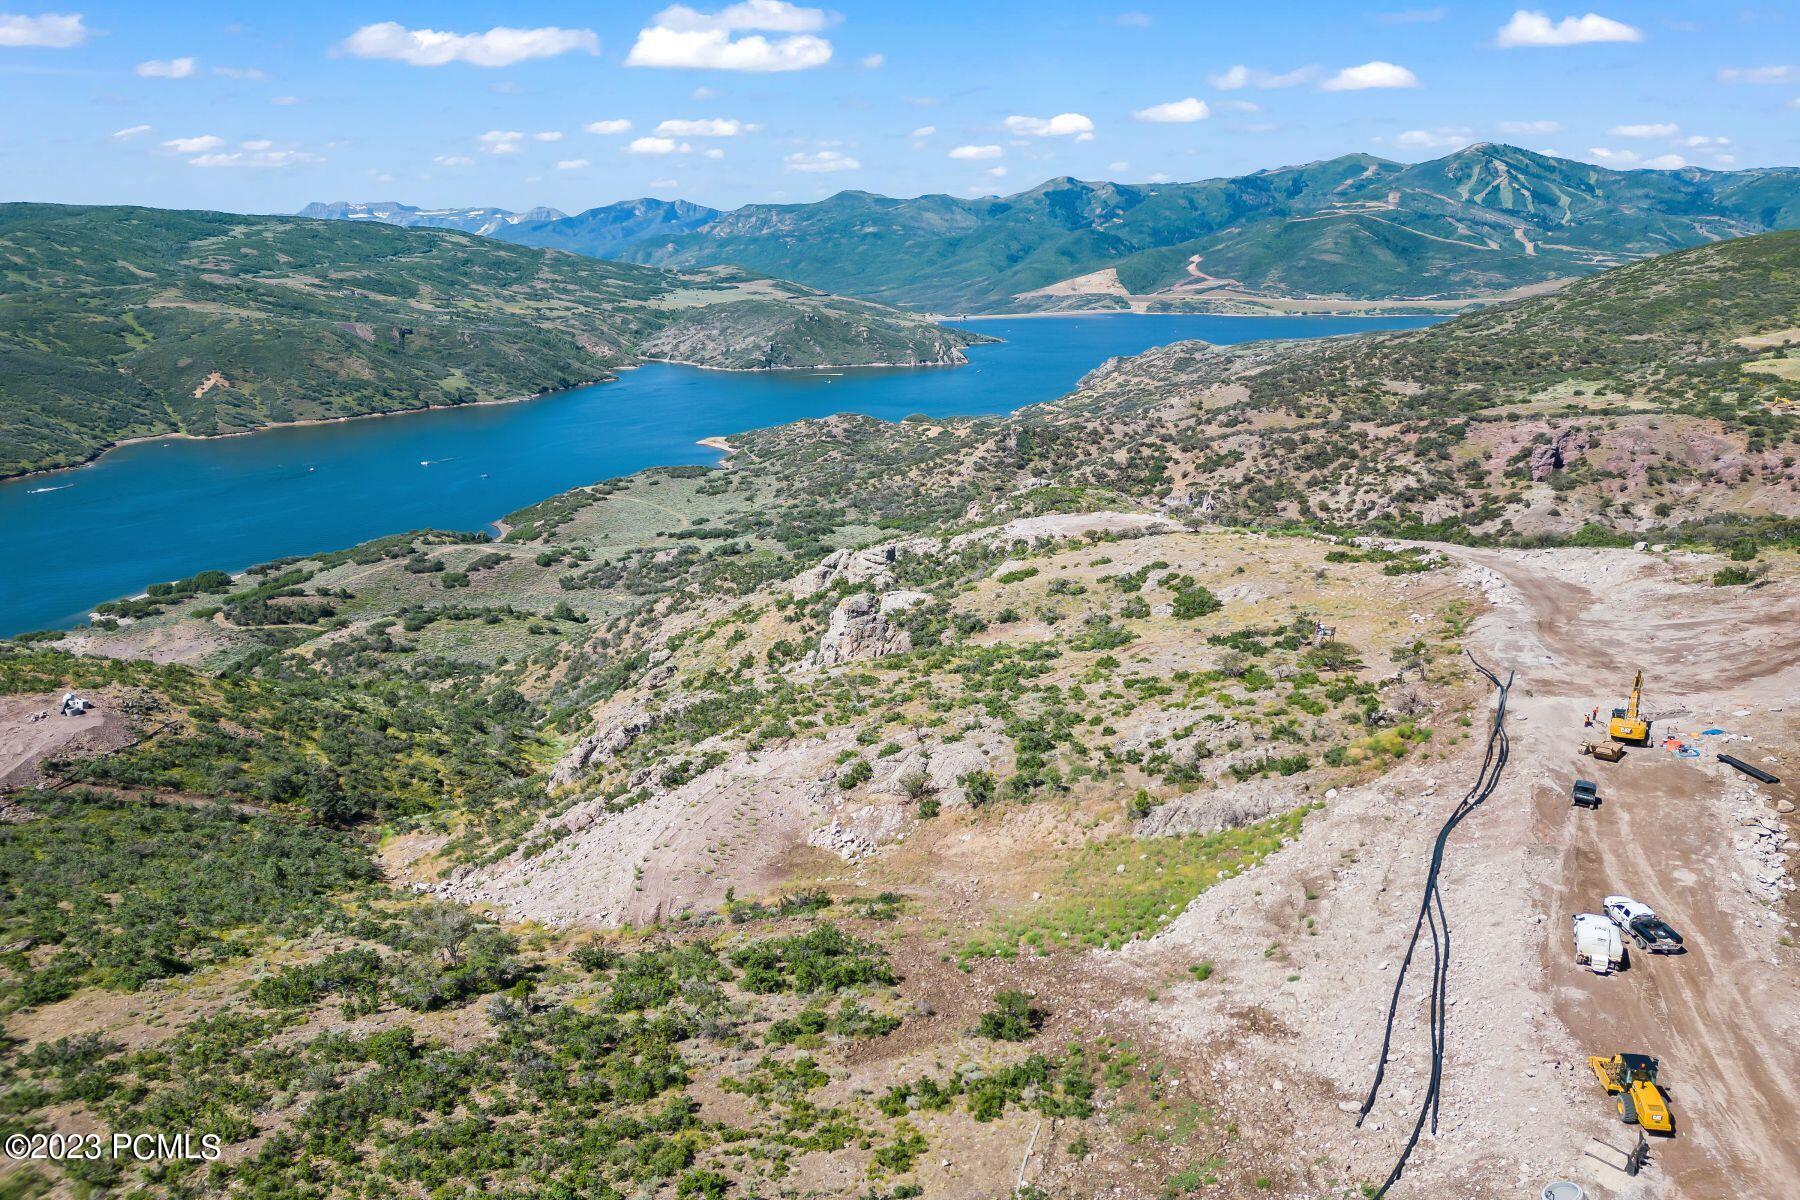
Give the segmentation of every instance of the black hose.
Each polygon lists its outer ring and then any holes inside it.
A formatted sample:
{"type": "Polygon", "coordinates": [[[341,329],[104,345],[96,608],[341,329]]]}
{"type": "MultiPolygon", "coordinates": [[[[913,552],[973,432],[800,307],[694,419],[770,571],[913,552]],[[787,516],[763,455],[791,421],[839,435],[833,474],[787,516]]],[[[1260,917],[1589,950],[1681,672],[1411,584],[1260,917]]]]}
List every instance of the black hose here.
{"type": "Polygon", "coordinates": [[[1429,1004],[1431,1067],[1426,1089],[1408,1140],[1386,1180],[1372,1195],[1372,1200],[1381,1200],[1400,1177],[1429,1120],[1434,1137],[1438,1131],[1444,1056],[1448,1032],[1448,992],[1450,957],[1450,928],[1438,882],[1450,834],[1465,817],[1488,798],[1496,788],[1511,751],[1504,721],[1513,676],[1510,672],[1505,683],[1470,655],[1470,661],[1497,691],[1495,711],[1486,750],[1477,778],[1450,814],[1435,839],[1418,915],[1391,997],[1375,1076],[1357,1117],[1358,1128],[1374,1106],[1384,1080],[1399,1002],[1405,982],[1423,933],[1429,932],[1433,962],[1429,1004]]]}

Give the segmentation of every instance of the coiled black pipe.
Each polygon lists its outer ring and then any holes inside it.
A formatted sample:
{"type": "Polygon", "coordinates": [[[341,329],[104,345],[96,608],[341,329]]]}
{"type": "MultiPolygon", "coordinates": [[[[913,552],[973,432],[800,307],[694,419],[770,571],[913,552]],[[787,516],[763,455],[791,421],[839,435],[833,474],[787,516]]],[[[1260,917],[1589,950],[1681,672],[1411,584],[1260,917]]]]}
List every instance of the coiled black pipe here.
{"type": "Polygon", "coordinates": [[[1377,1100],[1385,1075],[1399,1003],[1409,969],[1424,934],[1429,933],[1433,962],[1429,1002],[1431,1068],[1426,1090],[1407,1142],[1387,1178],[1373,1194],[1372,1200],[1381,1200],[1401,1176],[1428,1120],[1434,1137],[1437,1133],[1444,1059],[1447,1036],[1450,929],[1438,883],[1449,837],[1459,823],[1495,791],[1510,753],[1505,717],[1513,674],[1503,684],[1496,673],[1468,655],[1475,668],[1497,691],[1495,712],[1484,757],[1476,779],[1448,817],[1435,839],[1418,916],[1391,996],[1376,1074],[1356,1120],[1359,1128],[1377,1100]]]}

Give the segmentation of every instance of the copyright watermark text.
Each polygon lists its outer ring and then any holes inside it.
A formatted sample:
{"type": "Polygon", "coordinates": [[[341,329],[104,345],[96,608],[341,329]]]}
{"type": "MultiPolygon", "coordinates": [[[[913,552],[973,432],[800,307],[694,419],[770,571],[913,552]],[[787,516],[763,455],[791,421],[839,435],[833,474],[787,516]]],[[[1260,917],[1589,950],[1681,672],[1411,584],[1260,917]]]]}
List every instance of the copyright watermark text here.
{"type": "Polygon", "coordinates": [[[133,1162],[161,1162],[178,1160],[212,1162],[220,1158],[222,1143],[217,1134],[115,1132],[110,1134],[19,1133],[8,1136],[4,1143],[5,1156],[8,1160],[55,1162],[118,1160],[133,1162]]]}

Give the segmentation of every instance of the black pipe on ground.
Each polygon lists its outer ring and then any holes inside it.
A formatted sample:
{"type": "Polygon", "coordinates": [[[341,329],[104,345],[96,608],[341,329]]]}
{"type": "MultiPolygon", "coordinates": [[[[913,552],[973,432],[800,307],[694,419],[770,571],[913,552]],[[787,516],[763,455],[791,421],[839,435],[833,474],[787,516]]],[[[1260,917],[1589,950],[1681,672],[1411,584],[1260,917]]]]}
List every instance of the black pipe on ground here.
{"type": "Polygon", "coordinates": [[[1718,760],[1766,784],[1776,784],[1780,782],[1780,778],[1762,769],[1747,763],[1731,755],[1718,754],[1718,760]]]}

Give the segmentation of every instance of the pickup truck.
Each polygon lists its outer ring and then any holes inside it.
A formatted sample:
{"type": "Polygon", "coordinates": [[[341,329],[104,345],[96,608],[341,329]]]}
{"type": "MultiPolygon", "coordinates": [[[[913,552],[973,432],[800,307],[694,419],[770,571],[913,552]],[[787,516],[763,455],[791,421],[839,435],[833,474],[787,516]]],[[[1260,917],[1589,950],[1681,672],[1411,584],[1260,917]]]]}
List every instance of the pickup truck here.
{"type": "Polygon", "coordinates": [[[1627,896],[1613,895],[1603,898],[1603,912],[1621,932],[1631,937],[1638,947],[1653,954],[1685,954],[1685,946],[1681,935],[1649,907],[1627,896]]]}
{"type": "Polygon", "coordinates": [[[1571,794],[1572,805],[1580,807],[1595,808],[1600,806],[1597,784],[1589,780],[1579,779],[1574,782],[1571,794]]]}

